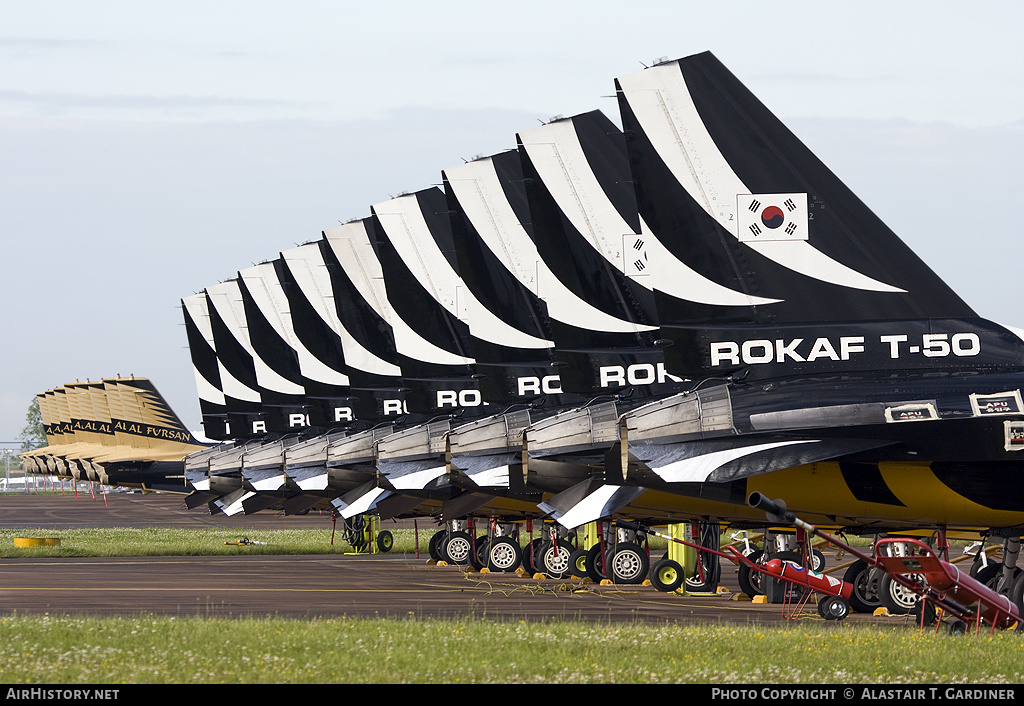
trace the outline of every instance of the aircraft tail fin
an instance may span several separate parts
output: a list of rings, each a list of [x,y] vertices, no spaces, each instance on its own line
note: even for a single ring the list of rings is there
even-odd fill
[[[744,307],[716,307],[702,313],[711,321],[729,319],[746,324],[779,324],[818,321],[972,317],[975,313],[760,101],[711,54],[707,52],[666,63],[617,79],[616,85],[641,215],[653,232],[703,275],[748,295],[769,298],[772,302]],[[690,323],[696,313],[658,304],[659,321],[664,324]]]
[[[183,485],[180,481],[183,457],[207,446],[192,435],[148,379],[118,377],[95,382],[73,383],[41,393],[38,398],[49,445],[25,454],[30,472],[101,482],[105,484],[181,491]]]
[[[615,80],[640,214],[654,236],[702,277],[750,298],[748,302],[715,303],[657,293],[657,310],[669,372],[691,378],[741,374],[764,378],[810,373],[983,364],[1021,365],[1020,340],[1000,327],[984,321],[709,52],[658,65]]]

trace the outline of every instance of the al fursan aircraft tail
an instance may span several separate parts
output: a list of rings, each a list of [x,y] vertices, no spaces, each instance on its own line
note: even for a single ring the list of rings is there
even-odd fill
[[[134,486],[165,491],[186,492],[183,476],[183,459],[189,454],[208,447],[187,429],[149,379],[131,376],[109,378],[98,382],[70,383],[38,395],[48,446],[23,453],[22,457],[33,472],[40,474],[53,474],[82,481],[89,480],[108,485]],[[60,402],[70,397],[74,402]]]

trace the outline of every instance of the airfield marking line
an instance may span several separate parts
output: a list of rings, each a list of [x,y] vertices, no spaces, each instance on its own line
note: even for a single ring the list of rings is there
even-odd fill
[[[37,562],[30,560],[20,560],[14,558],[17,562],[10,565],[15,566],[71,566],[84,565],[97,566],[101,565],[106,566],[122,564],[162,563],[177,564],[193,564],[202,559],[204,563],[232,563],[243,557],[186,557],[182,558],[176,557],[170,560],[166,560],[155,557],[142,556],[135,558],[123,558],[119,561],[84,561],[80,558],[74,561],[66,560],[52,560]],[[301,560],[291,560],[286,563],[324,563],[331,559],[303,559]],[[250,563],[273,564],[285,563],[281,560],[259,559],[250,559]]]
[[[110,591],[121,594],[132,592],[230,592],[238,593],[247,592],[284,592],[307,593],[331,592],[352,593],[366,593],[367,589],[268,588],[243,588],[235,587],[213,588],[194,587],[184,588],[130,587],[119,586],[111,587],[8,587],[0,586],[0,592],[7,591],[45,591],[49,593],[56,592]],[[374,590],[374,593],[418,593],[413,589],[388,589],[383,591]]]

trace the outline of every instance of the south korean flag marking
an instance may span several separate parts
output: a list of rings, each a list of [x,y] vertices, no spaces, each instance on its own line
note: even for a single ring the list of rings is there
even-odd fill
[[[738,234],[741,242],[789,241],[806,241],[808,237],[808,224],[807,195],[803,193],[777,194],[738,195],[737,200],[739,224]]]
[[[629,234],[623,236],[623,272],[629,277],[651,274],[650,269],[651,262],[649,258],[645,238],[641,235]]]

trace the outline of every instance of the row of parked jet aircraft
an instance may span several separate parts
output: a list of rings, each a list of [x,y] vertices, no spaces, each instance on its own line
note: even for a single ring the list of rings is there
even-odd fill
[[[867,533],[914,529],[971,530],[1003,538],[1005,560],[996,582],[1005,592],[1024,591],[1016,561],[1024,519],[1024,332],[981,319],[709,52],[655,65],[615,80],[622,130],[599,111],[563,118],[517,133],[517,148],[442,170],[442,184],[375,204],[365,218],[353,220],[182,301],[206,436],[220,442],[183,458],[190,503],[230,513],[275,508],[291,513],[327,506],[346,519],[362,515],[432,515],[450,522],[481,515],[506,522],[545,517],[565,530],[617,516],[647,523],[763,525],[766,517],[744,503],[751,492],[783,499],[796,514],[817,525]]]

